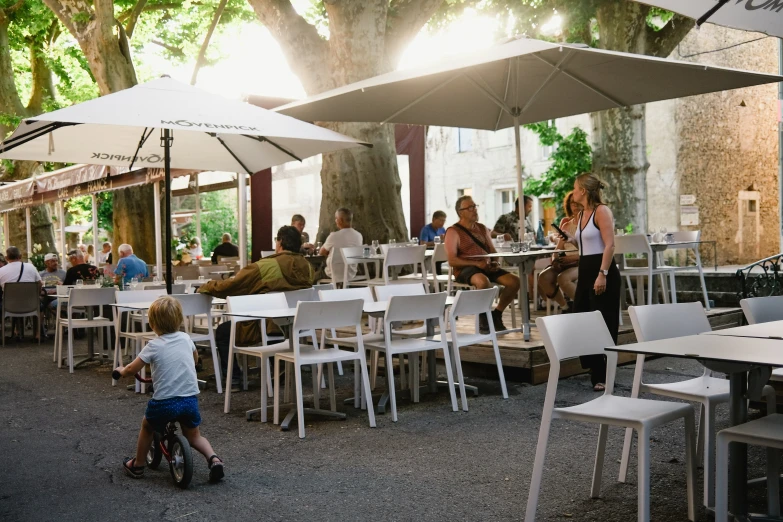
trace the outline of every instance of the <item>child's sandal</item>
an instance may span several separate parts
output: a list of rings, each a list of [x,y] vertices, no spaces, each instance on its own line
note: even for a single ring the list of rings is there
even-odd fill
[[[133,457],[126,457],[123,461],[123,467],[126,473],[131,477],[137,479],[142,478],[144,474],[144,466],[135,466],[135,458]]]
[[[222,461],[216,462],[215,463],[215,459],[221,460],[217,455],[213,454],[207,459],[210,472],[209,477],[209,481],[213,483],[220,481],[224,476],[224,467]]]

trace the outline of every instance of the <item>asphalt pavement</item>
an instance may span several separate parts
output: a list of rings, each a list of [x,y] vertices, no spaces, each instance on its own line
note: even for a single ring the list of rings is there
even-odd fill
[[[389,414],[377,416],[377,428],[369,429],[366,413],[341,403],[352,394],[352,371],[338,379],[339,409],[349,415],[346,421],[325,421],[308,417],[305,440],[270,423],[246,422],[244,411],[258,406],[260,395],[255,381],[249,391],[234,394],[231,414],[223,414],[223,396],[216,393],[213,382],[200,396],[202,430],[226,465],[226,477],[220,484],[209,484],[206,462],[198,453],[192,485],[185,491],[175,488],[164,462],[159,471],[146,470],[144,479],[135,480],[123,474],[122,458],[132,454],[147,398],[127,390],[125,384],[111,387],[111,359],[87,364],[72,375],[52,362],[51,341],[47,344],[13,343],[0,350],[0,448],[5,458],[0,468],[0,520],[17,521],[76,520],[158,520],[197,521],[292,520],[297,521],[406,520],[454,521],[521,520],[524,516],[546,385],[534,386],[509,382],[510,399],[503,400],[496,380],[468,379],[480,388],[480,397],[469,397],[470,412],[453,412],[445,389],[434,396],[423,394],[421,403],[399,400],[399,422],[393,423]],[[588,498],[598,429],[593,425],[556,421],[551,433],[537,520],[628,521],[636,519],[636,458],[632,459],[628,484],[617,483],[623,429],[610,429],[601,499]],[[681,421],[656,430],[652,443],[652,521],[686,521],[684,428]],[[647,380],[660,382],[699,375],[703,369],[689,360],[661,359],[647,363]],[[575,404],[594,398],[587,375],[560,380],[557,406]],[[751,477],[763,474],[763,451],[750,448]],[[633,366],[618,370],[619,393],[629,395]],[[752,488],[751,507],[761,510],[766,505],[762,487]],[[718,412],[718,429],[726,426],[727,410]],[[698,520],[712,520],[700,506]],[[701,469],[697,497],[701,499]],[[324,408],[329,394],[321,393]],[[378,379],[378,392],[386,380]]]

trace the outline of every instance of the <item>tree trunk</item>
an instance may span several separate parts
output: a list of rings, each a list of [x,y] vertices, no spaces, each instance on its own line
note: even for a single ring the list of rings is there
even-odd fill
[[[327,126],[333,130],[372,143],[373,149],[355,148],[324,155],[321,173],[322,185],[322,198],[320,211],[318,240],[324,241],[330,230],[334,230],[334,212],[342,206],[352,210],[355,217],[354,226],[363,236],[366,243],[378,239],[382,244],[390,239],[402,240],[407,237],[407,232],[400,195],[401,184],[396,159],[396,145],[392,126],[367,123],[334,123]]]
[[[647,216],[646,185],[646,176],[649,165],[646,154],[645,105],[636,105],[631,107],[591,113],[593,149],[593,172],[607,184],[604,194],[615,219],[615,228],[625,228],[629,223],[633,224],[635,232],[646,232]]]
[[[102,95],[108,94],[132,87],[137,84],[137,80],[124,27],[114,19],[114,0],[93,0],[92,5],[84,0],[43,0],[50,8],[79,43]],[[139,257],[146,260],[154,259],[155,250],[153,190],[151,184],[116,191],[113,200],[113,231],[114,259],[118,259],[117,246],[123,243],[130,244]],[[71,13],[90,13],[89,21],[75,21]]]
[[[593,171],[608,184],[605,194],[608,206],[613,210],[616,228],[625,228],[629,223],[633,224],[635,232],[645,233],[647,228],[647,200],[646,177],[649,166],[646,150],[645,117],[645,105],[609,110],[591,114],[593,130]],[[599,47],[603,49],[655,56],[666,57],[693,26],[693,21],[676,16],[661,30],[655,31],[647,24],[648,6],[632,1],[603,0],[595,10],[599,29]]]

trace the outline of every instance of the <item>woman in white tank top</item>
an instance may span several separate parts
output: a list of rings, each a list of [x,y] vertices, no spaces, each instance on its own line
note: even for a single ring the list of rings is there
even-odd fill
[[[575,237],[569,238],[579,249],[580,255],[577,287],[574,302],[574,312],[600,311],[615,343],[617,342],[619,326],[621,280],[619,271],[614,261],[614,228],[612,212],[603,202],[601,195],[604,184],[593,173],[586,173],[578,176],[574,184],[574,201],[582,205],[584,211],[579,215]],[[581,357],[582,367],[590,369],[594,391],[603,391],[606,378],[606,358],[600,355]]]

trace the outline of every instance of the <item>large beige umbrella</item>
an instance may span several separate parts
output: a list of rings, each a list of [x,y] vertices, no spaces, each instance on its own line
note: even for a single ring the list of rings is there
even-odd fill
[[[398,123],[460,127],[495,131],[513,126],[515,131],[517,184],[520,199],[523,194],[519,125],[590,112],[674,98],[776,82],[782,79],[777,76],[596,49],[578,45],[557,44],[529,39],[520,39],[472,54],[458,57],[425,68],[392,72],[355,83],[279,107],[275,111],[307,121],[338,121]]]

